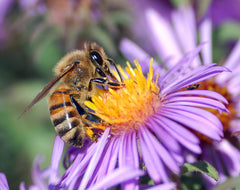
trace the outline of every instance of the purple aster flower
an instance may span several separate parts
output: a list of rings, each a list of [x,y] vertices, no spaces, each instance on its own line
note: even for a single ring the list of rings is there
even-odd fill
[[[232,136],[232,132],[240,129],[239,115],[240,105],[239,99],[240,99],[239,81],[240,67],[240,39],[223,65],[231,70],[231,73],[224,73],[214,78],[203,81],[194,92],[198,93],[199,90],[213,90],[223,95],[227,99],[229,103],[227,107],[231,114],[224,114],[220,115],[216,110],[208,109],[210,111],[220,119],[224,128],[224,139],[220,142],[216,142],[196,133],[201,141],[202,154],[201,154],[200,159],[208,160],[219,172],[220,182],[228,176],[235,176],[239,174],[240,170],[240,161],[238,143]],[[183,54],[193,48],[197,46],[197,36],[199,33],[200,42],[206,42],[200,52],[202,60],[196,57],[191,66],[194,68],[200,65],[209,66],[212,62],[211,34],[212,28],[211,20],[207,17],[197,26],[193,9],[187,7],[172,11],[172,20],[167,20],[154,10],[146,10],[146,16],[152,37],[155,41],[154,43],[159,52],[159,56],[165,61],[165,66],[171,67],[175,64],[174,60],[178,60]],[[147,65],[145,63],[145,59],[149,59],[150,56],[132,42],[126,39],[124,39],[121,44],[121,51],[129,58],[142,54],[142,67],[147,69]],[[142,51],[130,51],[133,49],[137,49]]]
[[[131,177],[131,180],[125,180],[121,185],[122,189],[134,189],[139,186],[139,176],[144,174],[140,172],[143,168],[155,184],[170,183],[169,175],[173,173],[179,173],[179,166],[183,164],[183,158],[181,148],[182,146],[195,153],[201,153],[200,142],[198,138],[193,131],[197,131],[211,139],[219,141],[223,136],[222,125],[217,117],[203,108],[215,109],[221,112],[227,112],[223,103],[227,103],[226,99],[217,93],[206,90],[192,91],[186,90],[178,91],[193,84],[212,77],[221,72],[228,71],[226,68],[214,65],[210,65],[196,68],[186,73],[202,46],[200,46],[182,58],[173,68],[163,75],[154,79],[153,61],[151,62],[147,79],[143,74],[140,65],[135,61],[136,69],[133,69],[129,63],[124,72],[120,66],[119,69],[124,79],[125,87],[116,90],[110,89],[102,94],[92,97],[92,102],[86,102],[86,105],[99,117],[105,122],[101,123],[92,123],[93,128],[104,130],[103,134],[97,143],[93,143],[84,149],[70,148],[67,154],[68,160],[67,169],[60,182],[58,187],[73,189],[83,189],[92,188],[103,181],[104,176],[111,176],[116,172],[128,168],[129,174],[120,178]],[[202,95],[202,97],[195,97],[198,95]]]

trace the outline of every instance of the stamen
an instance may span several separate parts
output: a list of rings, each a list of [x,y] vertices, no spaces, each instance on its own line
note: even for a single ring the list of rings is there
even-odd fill
[[[96,113],[93,113],[104,121],[100,124],[93,123],[93,127],[98,129],[109,126],[111,127],[111,134],[118,135],[122,134],[124,132],[129,131],[138,130],[141,125],[147,120],[149,116],[153,115],[155,111],[159,107],[160,103],[160,99],[158,95],[160,91],[160,88],[157,83],[158,75],[155,81],[153,79],[153,75],[152,60],[151,60],[149,72],[147,78],[143,75],[141,67],[137,61],[135,61],[136,68],[132,68],[130,64],[127,61],[127,66],[124,71],[120,66],[119,70],[122,74],[125,86],[121,88],[117,89],[113,89],[109,88],[108,91],[100,95],[92,97],[92,102],[89,101],[85,102],[86,105]]]

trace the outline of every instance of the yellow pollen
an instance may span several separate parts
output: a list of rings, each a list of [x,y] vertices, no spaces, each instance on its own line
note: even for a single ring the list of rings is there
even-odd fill
[[[118,67],[123,77],[124,87],[117,89],[113,89],[109,88],[106,92],[101,95],[93,96],[92,98],[92,102],[88,101],[84,104],[95,112],[94,114],[104,121],[100,124],[92,123],[93,127],[99,129],[103,129],[108,126],[112,127],[111,128],[111,134],[119,135],[123,132],[136,130],[147,120],[149,116],[153,115],[156,110],[160,104],[160,100],[159,96],[160,88],[157,83],[158,79],[158,75],[154,82],[153,75],[152,61],[151,59],[149,72],[147,78],[144,75],[138,61],[135,61],[136,68],[132,68],[128,61],[127,66],[124,71],[120,66]],[[116,72],[113,72],[116,76],[117,78]]]

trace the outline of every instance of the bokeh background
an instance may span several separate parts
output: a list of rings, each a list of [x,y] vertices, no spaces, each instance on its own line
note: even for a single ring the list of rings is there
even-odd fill
[[[124,64],[126,61],[119,50],[119,44],[122,38],[128,38],[140,45],[154,57],[159,60],[150,44],[147,37],[147,30],[142,19],[142,9],[148,7],[158,9],[164,12],[167,18],[169,12],[180,4],[190,3],[197,11],[199,20],[210,4],[211,15],[214,20],[213,37],[213,56],[214,62],[220,63],[226,56],[235,42],[240,36],[240,0],[212,0],[197,1],[162,0],[164,1],[152,0],[147,1],[141,0],[99,0],[0,0],[0,171],[6,174],[11,189],[17,189],[21,181],[25,181],[27,185],[31,184],[31,168],[34,158],[41,153],[46,158],[43,167],[49,165],[54,138],[56,134],[50,120],[45,98],[36,105],[20,119],[17,119],[24,109],[32,100],[41,89],[53,78],[52,69],[61,57],[67,52],[73,49],[81,49],[85,41],[95,41],[104,48],[108,55],[114,59],[117,64]]]

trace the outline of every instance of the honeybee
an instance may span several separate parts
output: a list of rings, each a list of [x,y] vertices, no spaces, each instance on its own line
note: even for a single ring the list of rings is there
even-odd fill
[[[84,50],[75,50],[65,55],[57,64],[54,69],[56,77],[48,83],[23,112],[23,114],[50,92],[48,103],[49,110],[52,122],[58,135],[66,142],[79,147],[83,146],[84,140],[87,138],[93,141],[97,141],[97,135],[91,127],[91,124],[87,121],[96,122],[100,122],[100,119],[88,110],[88,108],[84,105],[84,101],[91,100],[92,95],[97,93],[98,84],[104,88],[105,85],[112,88],[119,88],[123,85],[120,73],[114,62],[109,58],[108,58],[103,49],[95,43],[84,43]],[[119,80],[114,76],[110,70],[110,65],[114,66],[119,76]],[[59,81],[59,85],[54,88],[52,87]],[[108,78],[112,78],[112,81]]]

